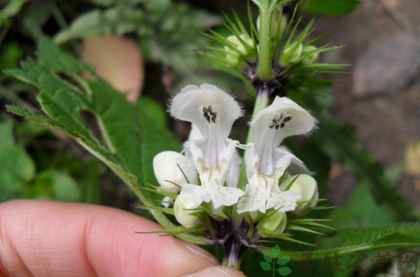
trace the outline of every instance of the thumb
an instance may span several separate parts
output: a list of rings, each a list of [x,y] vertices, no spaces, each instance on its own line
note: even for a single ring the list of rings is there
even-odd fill
[[[198,271],[219,263],[214,257],[199,247],[186,243],[172,237],[155,234],[136,234],[136,232],[148,232],[162,229],[157,224],[128,212],[106,207],[86,204],[65,203],[46,201],[18,200],[0,204],[0,276],[8,275],[63,276],[180,276]]]

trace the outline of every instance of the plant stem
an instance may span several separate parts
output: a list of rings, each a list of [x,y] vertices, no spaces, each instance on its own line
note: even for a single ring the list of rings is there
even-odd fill
[[[271,66],[271,44],[270,46],[271,38],[271,20],[272,12],[269,7],[269,0],[261,0],[260,9],[260,19],[259,42],[258,65],[257,77],[258,77],[262,80],[269,80],[273,79],[273,74]]]
[[[261,85],[257,87],[257,95],[251,120],[255,117],[257,113],[263,109],[268,106],[269,102],[270,94],[270,87],[265,85],[261,83]],[[245,162],[243,162],[241,168],[238,184],[238,188],[243,189],[245,189],[245,185],[247,184],[246,167]],[[249,129],[246,142],[247,144],[251,142],[253,139],[253,137],[251,129]]]
[[[264,85],[257,88],[257,95],[252,115],[251,120],[255,118],[256,114],[266,107],[267,107],[269,103],[270,93],[270,88]],[[253,136],[251,130],[249,130],[246,142],[247,143],[251,142],[253,140]]]

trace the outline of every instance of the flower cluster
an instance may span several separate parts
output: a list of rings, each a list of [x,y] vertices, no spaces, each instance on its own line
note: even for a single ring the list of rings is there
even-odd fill
[[[314,205],[318,197],[316,181],[306,174],[291,176],[287,170],[291,164],[305,172],[304,164],[295,156],[280,145],[286,137],[308,133],[316,126],[316,120],[307,111],[291,100],[285,97],[276,97],[272,104],[258,113],[250,123],[254,141],[242,146],[238,141],[228,138],[234,121],[243,115],[241,107],[231,95],[212,85],[204,84],[199,87],[191,85],[185,87],[173,99],[169,110],[172,116],[180,120],[192,122],[192,129],[189,140],[184,143],[183,154],[170,151],[159,153],[154,159],[153,165],[156,178],[164,190],[175,194],[174,211],[176,219],[186,228],[192,228],[203,223],[203,210],[210,218],[226,217],[225,207],[234,207],[229,209],[230,213],[243,216],[247,214],[260,222],[262,228],[273,231],[281,232],[286,221],[285,212],[301,213],[306,209]],[[242,160],[237,149],[245,149],[244,161],[246,168],[247,184],[239,183]]]

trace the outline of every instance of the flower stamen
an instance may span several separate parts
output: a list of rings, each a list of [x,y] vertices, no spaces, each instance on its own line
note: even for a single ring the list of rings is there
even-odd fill
[[[212,123],[216,123],[217,116],[217,112],[213,111],[213,109],[211,105],[210,105],[206,108],[207,107],[203,107],[203,115],[208,122],[209,123],[214,122]]]
[[[290,122],[293,118],[292,116],[287,116],[283,113],[279,114],[281,115],[278,114],[272,119],[269,125],[270,130],[271,129],[275,128],[275,130],[283,129],[286,125],[286,123]]]

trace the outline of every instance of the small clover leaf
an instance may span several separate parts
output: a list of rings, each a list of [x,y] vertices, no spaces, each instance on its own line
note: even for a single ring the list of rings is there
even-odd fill
[[[261,269],[262,268],[264,271],[268,271],[272,269],[271,265],[267,262],[260,262]]]
[[[283,276],[286,276],[290,274],[292,270],[290,268],[286,267],[282,267],[278,269],[279,274]]]
[[[273,262],[273,258],[271,254],[268,252],[264,251],[263,256],[266,262],[267,261],[268,263],[272,263]]]
[[[281,251],[279,245],[276,245],[272,248],[271,253],[273,257],[277,257],[280,253]]]
[[[288,256],[282,256],[277,259],[277,264],[281,265],[285,265],[286,264],[290,261],[290,257]]]

